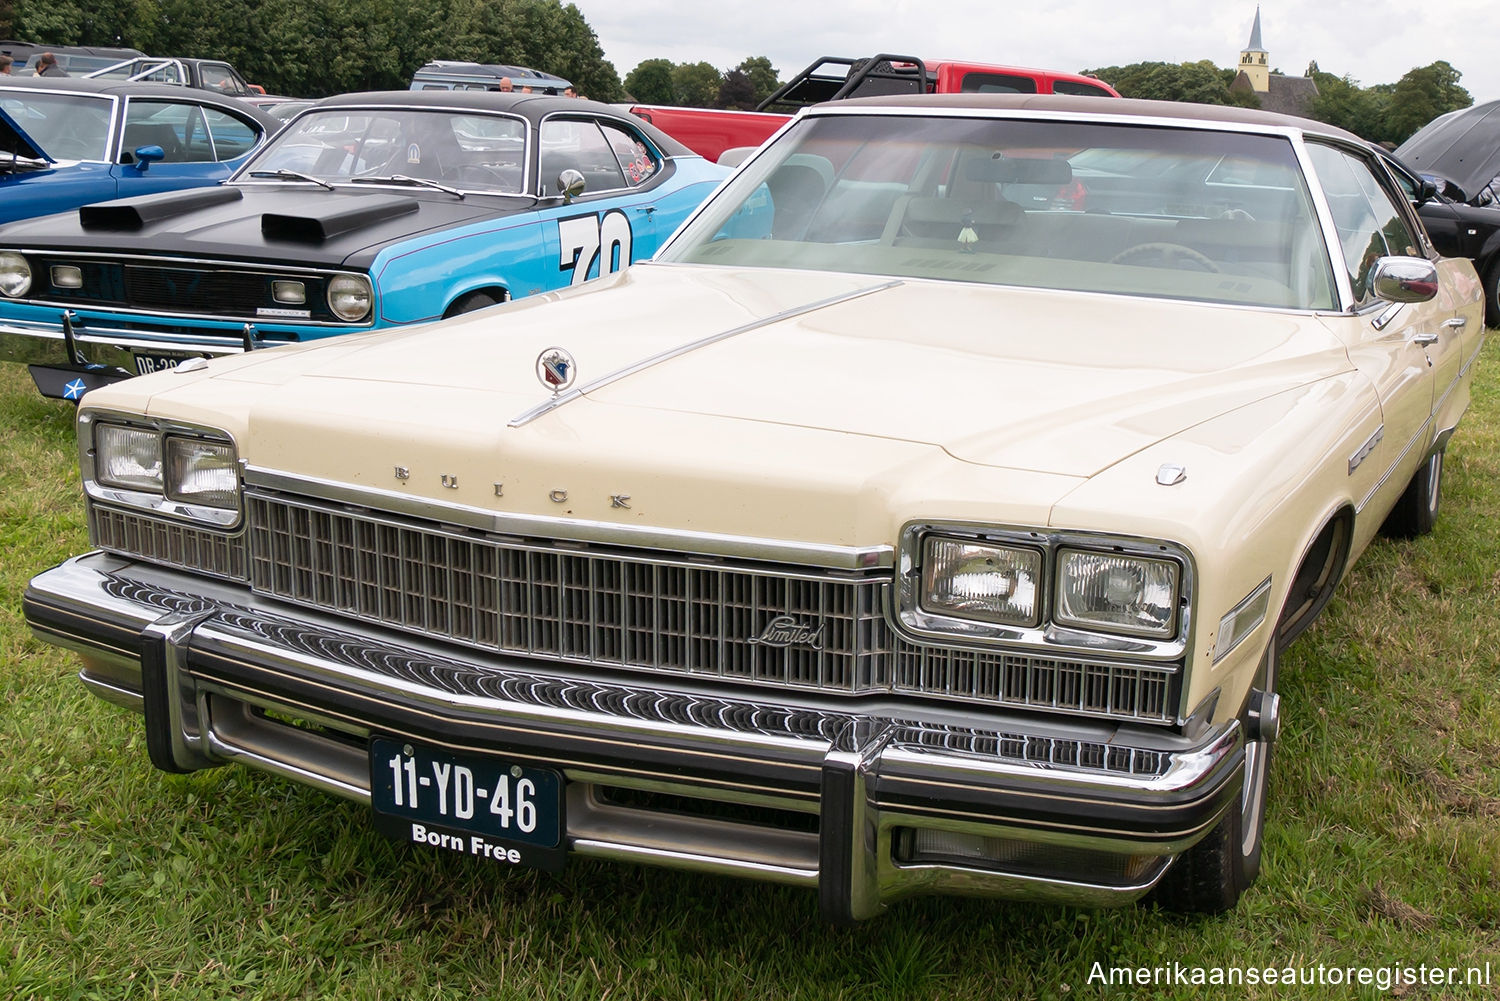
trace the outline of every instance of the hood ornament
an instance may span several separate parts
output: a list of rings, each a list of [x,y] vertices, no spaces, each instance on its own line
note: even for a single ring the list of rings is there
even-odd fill
[[[564,349],[557,347],[549,347],[541,352],[536,361],[535,369],[537,377],[544,387],[558,395],[570,388],[576,380],[576,364],[572,355]]]

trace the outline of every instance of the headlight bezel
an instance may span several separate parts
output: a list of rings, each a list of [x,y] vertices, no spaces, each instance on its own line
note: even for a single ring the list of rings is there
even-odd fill
[[[27,298],[35,282],[36,273],[29,260],[24,254],[14,250],[0,251],[0,295],[7,299],[22,299]],[[19,274],[24,271],[24,276],[18,280],[18,286],[14,289],[7,287],[4,277],[6,270],[6,265],[12,257],[20,265],[14,270]]]
[[[1183,546],[1167,540],[1098,533],[1041,530],[1009,525],[986,525],[968,522],[925,521],[906,524],[902,530],[892,601],[895,625],[911,642],[927,645],[962,645],[1035,648],[1058,654],[1112,655],[1159,662],[1180,661],[1193,642],[1193,597],[1196,592],[1196,567],[1191,555]],[[1059,555],[1064,549],[1169,562],[1178,567],[1174,625],[1169,635],[1148,635],[1057,619]],[[927,539],[935,537],[958,539],[988,545],[1035,550],[1043,554],[1036,625],[1009,625],[943,612],[925,600]]]
[[[89,501],[207,528],[230,530],[238,528],[243,522],[243,479],[238,447],[232,436],[221,429],[147,417],[143,415],[108,411],[83,411],[78,417],[78,443],[83,487]],[[233,495],[216,498],[227,503],[205,503],[205,494],[182,490],[180,483],[170,482],[168,452],[172,441],[202,444],[212,449],[222,449]],[[105,429],[121,429],[135,435],[155,436],[158,480],[149,487],[143,478],[135,482],[109,475],[99,451]]]
[[[370,277],[360,274],[340,272],[331,276],[328,280],[325,291],[325,300],[330,311],[338,321],[348,323],[358,323],[370,320],[373,316],[375,300],[374,285]],[[356,314],[342,312],[336,302],[336,290],[341,283],[353,283],[359,286],[359,292],[366,300],[363,309]]]

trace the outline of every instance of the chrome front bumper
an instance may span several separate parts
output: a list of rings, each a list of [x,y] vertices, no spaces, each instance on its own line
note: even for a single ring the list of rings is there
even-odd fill
[[[80,677],[97,695],[145,715],[148,750],[157,767],[180,772],[236,760],[364,803],[370,801],[369,737],[383,734],[473,753],[494,753],[564,773],[567,848],[581,854],[816,887],[824,914],[839,922],[874,916],[892,899],[920,892],[951,892],[1099,906],[1127,903],[1149,892],[1174,857],[1208,832],[1240,794],[1244,732],[1234,721],[1191,739],[1147,728],[945,707],[895,699],[766,698],[766,692],[694,687],[692,679],[625,676],[516,657],[481,657],[356,623],[311,614],[233,586],[94,552],[35,577],[25,595],[25,615],[38,638],[78,651],[85,663]]]
[[[30,366],[39,390],[45,395],[76,400],[77,394],[65,396],[51,390],[59,384],[81,376],[87,389],[135,376],[137,372],[136,357],[138,353],[179,356],[203,355],[209,357],[242,353],[242,345],[227,336],[212,338],[171,335],[155,335],[132,330],[95,326],[73,325],[71,346],[59,310],[57,323],[12,320],[0,323],[0,361],[18,362]]]

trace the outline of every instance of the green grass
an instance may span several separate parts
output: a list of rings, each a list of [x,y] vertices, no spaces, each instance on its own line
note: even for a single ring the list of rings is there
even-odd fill
[[[812,998],[1377,997],[1376,988],[1163,986],[1142,991],[1088,984],[1092,965],[1341,966],[1500,964],[1500,406],[1500,342],[1491,340],[1480,366],[1473,408],[1450,448],[1444,517],[1434,535],[1413,543],[1378,542],[1356,567],[1321,620],[1283,661],[1285,729],[1275,762],[1263,876],[1230,916],[1188,920],[1141,908],[1097,912],[953,898],[926,898],[897,904],[886,917],[846,931],[821,924],[812,892],[573,859],[563,875],[500,871],[473,860],[423,854],[372,834],[361,807],[234,766],[175,778],[149,768],[139,717],[99,702],[76,682],[74,658],[30,638],[19,611],[26,579],[86,546],[68,405],[38,400],[22,368],[0,364],[0,872],[0,998]],[[1498,997],[1500,989],[1413,987],[1394,992],[1401,997]]]

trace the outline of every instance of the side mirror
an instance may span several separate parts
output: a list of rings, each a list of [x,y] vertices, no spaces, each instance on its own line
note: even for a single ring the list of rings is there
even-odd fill
[[[1425,258],[1400,256],[1380,257],[1374,264],[1371,277],[1371,287],[1376,297],[1390,303],[1417,303],[1431,301],[1440,289],[1436,266]]]
[[[164,160],[166,153],[161,145],[147,145],[139,147],[134,150],[135,161],[139,170],[143,171],[148,168],[150,164]]]
[[[1437,198],[1439,194],[1438,186],[1432,179],[1423,177],[1420,181],[1414,203],[1418,207]]]
[[[560,195],[566,199],[570,199],[580,194],[584,191],[586,184],[583,174],[576,169],[569,168],[560,173],[557,180],[557,189]]]

